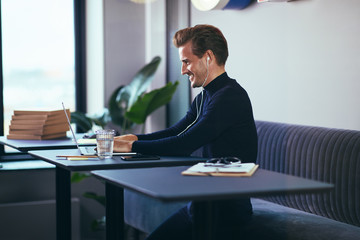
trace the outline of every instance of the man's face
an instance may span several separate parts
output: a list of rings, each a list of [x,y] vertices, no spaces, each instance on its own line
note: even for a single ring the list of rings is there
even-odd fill
[[[195,55],[192,52],[191,48],[192,44],[190,40],[189,42],[179,48],[179,53],[180,59],[182,63],[181,74],[184,75],[188,75],[192,88],[201,87],[205,80],[207,73],[207,69],[205,57],[206,53],[202,58],[199,58]]]

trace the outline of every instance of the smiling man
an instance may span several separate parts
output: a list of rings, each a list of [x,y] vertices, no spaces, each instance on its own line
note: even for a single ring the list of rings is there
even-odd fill
[[[181,74],[183,75],[187,74],[193,88],[200,87],[204,87],[217,77],[225,72],[225,62],[224,57],[226,59],[228,55],[227,48],[216,49],[215,46],[212,49],[219,51],[217,59],[212,50],[208,49],[201,49],[200,50],[201,46],[196,46],[191,40],[190,42],[187,38],[191,36],[185,36],[181,35],[181,30],[174,36],[174,45],[178,47],[179,51],[180,60],[182,61],[182,65]],[[193,39],[201,42],[205,40],[197,39]],[[226,44],[226,39],[220,39],[225,41]],[[216,64],[211,64],[212,61]]]
[[[189,156],[196,150],[200,151],[202,157],[214,158],[219,157],[238,157],[244,162],[255,162],[257,155],[257,134],[250,100],[245,90],[233,79],[229,78],[225,70],[225,64],[228,57],[227,41],[219,29],[210,25],[196,25],[196,26],[183,29],[175,33],[173,40],[174,45],[178,48],[180,60],[182,62],[181,73],[188,76],[192,88],[202,87],[202,91],[196,97],[185,117],[173,126],[164,130],[149,134],[134,135],[132,134],[116,137],[114,143],[114,151],[121,152],[139,152],[145,154]],[[249,198],[232,200],[218,201],[213,203],[216,212],[217,228],[216,239],[237,239],[239,232],[239,226],[250,220],[252,213],[252,207]],[[192,206],[190,202],[186,207],[182,208],[161,225],[149,236],[147,240],[178,239],[192,239]]]

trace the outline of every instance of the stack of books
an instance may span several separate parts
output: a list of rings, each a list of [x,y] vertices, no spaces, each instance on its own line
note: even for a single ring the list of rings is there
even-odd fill
[[[9,133],[7,136],[8,139],[16,139],[39,140],[61,138],[66,137],[66,133],[69,129],[69,125],[65,115],[64,110],[46,111],[25,111],[15,110],[9,127]],[[70,116],[70,112],[68,108],[67,110],[68,116]]]

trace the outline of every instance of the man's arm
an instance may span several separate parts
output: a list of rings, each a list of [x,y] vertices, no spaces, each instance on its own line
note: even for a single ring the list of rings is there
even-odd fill
[[[132,145],[133,151],[149,154],[168,155],[176,155],[181,156],[189,155],[197,149],[213,141],[223,133],[224,129],[232,125],[236,118],[234,115],[237,111],[226,111],[226,106],[232,103],[226,98],[220,98],[219,101],[215,101],[211,103],[203,110],[204,112],[197,122],[184,133],[179,135],[180,136],[175,135],[165,138],[154,140],[144,140],[140,138]],[[182,128],[180,132],[187,127],[187,125]]]
[[[120,141],[137,141],[138,139],[138,137],[136,135],[132,134],[127,134],[123,135],[114,137],[114,140],[118,141],[122,140]]]
[[[186,116],[173,126],[169,128],[163,130],[148,134],[137,134],[139,135],[132,134],[128,134],[115,137],[114,138],[114,152],[133,152],[132,147],[134,142],[140,140],[146,141],[150,141],[169,138],[170,137],[175,136],[188,126],[193,120],[196,117],[193,112],[193,105],[187,113]]]

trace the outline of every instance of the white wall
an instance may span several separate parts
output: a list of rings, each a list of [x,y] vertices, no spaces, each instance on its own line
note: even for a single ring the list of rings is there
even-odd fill
[[[162,60],[154,76],[154,78],[151,84],[150,89],[157,89],[165,86],[166,82],[166,17],[165,0],[158,0],[154,2],[148,2],[145,6],[145,17],[146,35],[145,39],[146,57],[146,63],[150,62],[155,56],[160,56]],[[152,132],[164,129],[166,125],[166,116],[165,107],[161,107],[149,116],[146,121],[146,132]]]
[[[230,76],[236,79],[248,92],[252,101],[255,119],[311,125],[360,130],[360,59],[360,0],[299,0],[292,2],[254,4],[243,10],[218,10],[206,12],[200,12],[192,6],[191,25],[202,23],[212,24],[220,28],[228,40],[230,54],[227,65],[227,70]]]
[[[104,39],[105,89],[105,105],[115,89],[121,85],[125,85],[129,83],[137,72],[145,63],[145,4],[136,4],[130,1],[116,0],[104,0]]]

